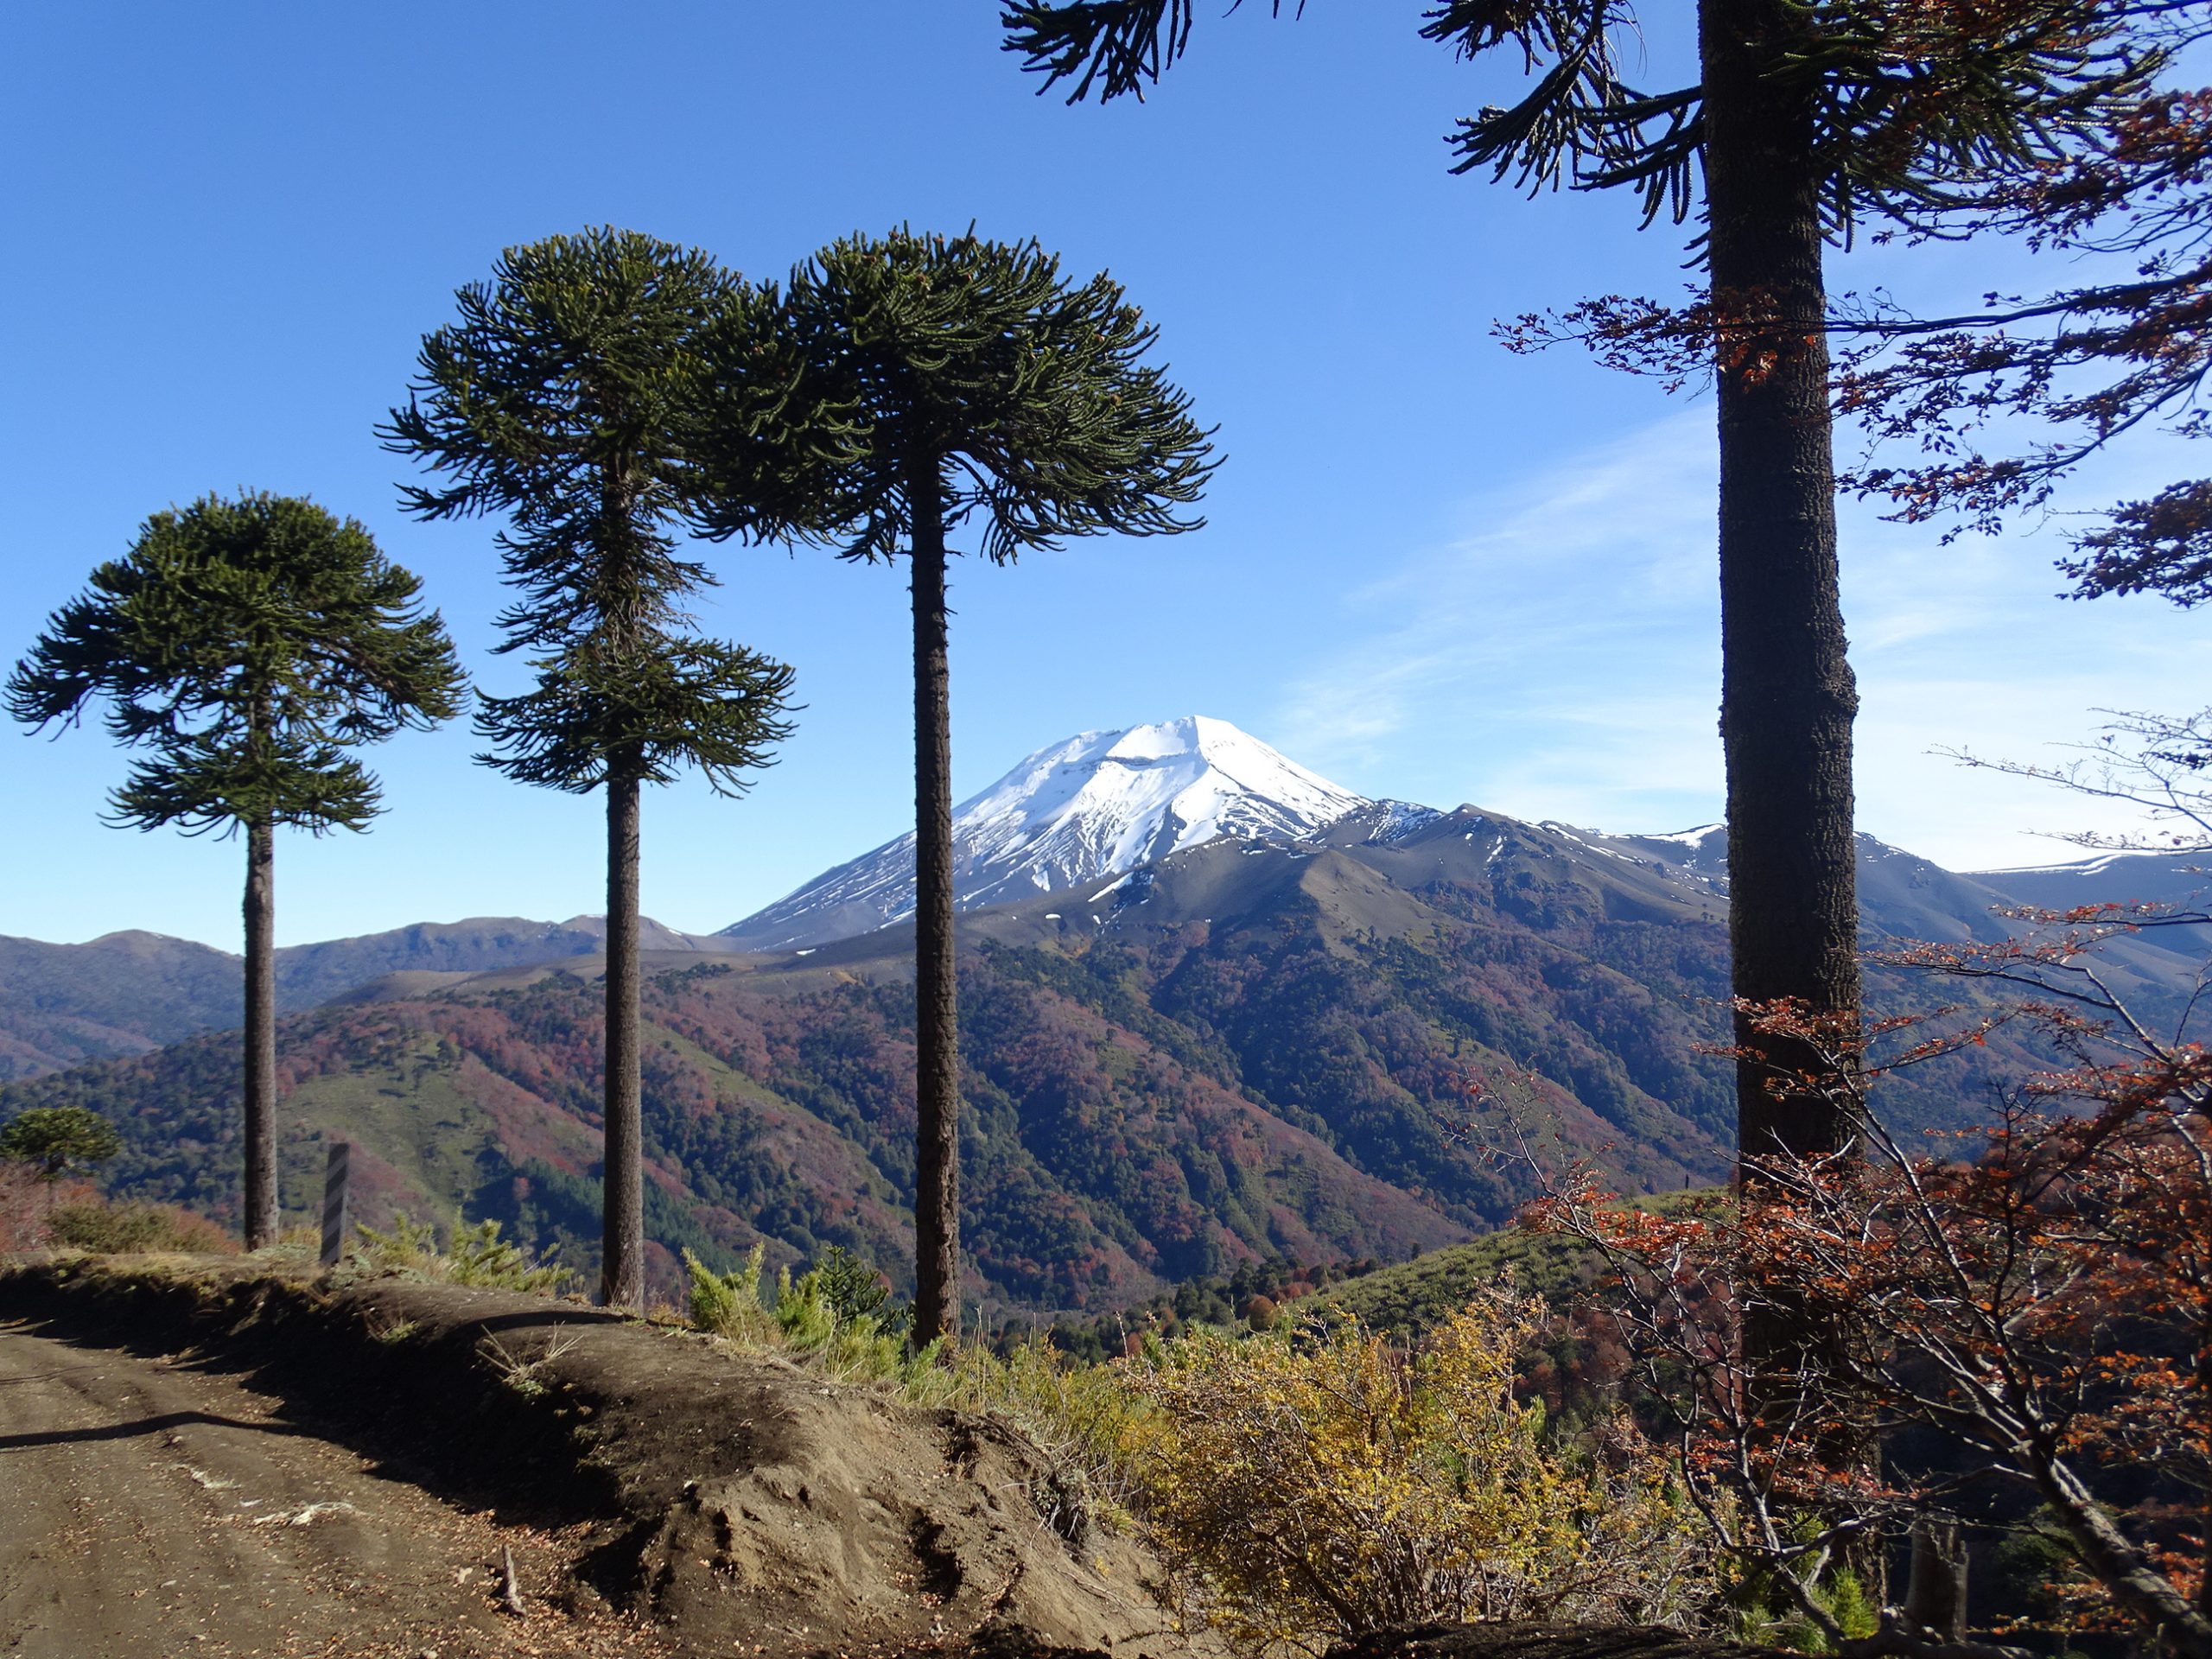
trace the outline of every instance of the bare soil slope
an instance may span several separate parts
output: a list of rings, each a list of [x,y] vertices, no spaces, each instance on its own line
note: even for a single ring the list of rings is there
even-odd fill
[[[1036,1652],[1059,1646],[1166,1656],[1178,1649],[1140,1590],[1147,1563],[1133,1545],[1093,1529],[1035,1448],[1002,1424],[963,1413],[917,1410],[874,1389],[839,1387],[781,1361],[736,1356],[692,1335],[562,1302],[383,1279],[342,1287],[213,1262],[99,1265],[62,1260],[0,1271],[0,1653],[475,1654]],[[499,1609],[488,1569],[512,1546],[533,1613],[518,1621]]]
[[[1440,1624],[1382,1631],[1330,1649],[1325,1659],[1781,1659],[1777,1650],[1752,1648],[1718,1640],[1690,1637],[1669,1630],[1589,1626],[1556,1626],[1516,1623],[1484,1624]]]
[[[468,1659],[531,1655],[657,1655],[676,1650],[609,1611],[576,1616],[543,1593],[564,1584],[573,1541],[444,1502],[378,1464],[287,1421],[279,1402],[196,1364],[133,1356],[36,1335],[14,1323],[0,1325],[0,1651],[32,1659],[168,1659],[168,1656],[385,1655]],[[504,1611],[505,1561],[512,1553],[524,1603],[520,1618]]]

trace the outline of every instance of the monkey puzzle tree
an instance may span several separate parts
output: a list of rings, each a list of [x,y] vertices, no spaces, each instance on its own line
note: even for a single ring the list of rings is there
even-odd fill
[[[1724,665],[1720,720],[1726,764],[1733,979],[1738,999],[1739,1147],[1746,1155],[1813,1155],[1848,1144],[1853,1128],[1833,1109],[1838,1090],[1791,1085],[1823,1058],[1755,1017],[1756,1007],[1789,1000],[1814,1014],[1854,1015],[1859,1002],[1851,734],[1857,701],[1839,601],[1823,252],[1869,219],[1916,224],[1945,204],[1958,181],[2037,162],[2057,137],[2138,83],[2149,60],[2126,50],[2110,6],[2095,0],[2027,0],[2003,6],[1897,0],[1700,0],[1695,84],[1649,93],[1624,81],[1618,48],[1636,40],[1636,10],[1624,0],[1442,0],[1423,14],[1422,35],[1469,59],[1504,53],[1535,77],[1525,99],[1462,121],[1452,138],[1456,170],[1485,169],[1527,188],[1628,188],[1640,198],[1643,220],[1701,219],[1695,250],[1707,280],[1689,322],[1716,389],[1719,459],[1719,542]],[[1028,0],[1002,11],[1007,48],[1077,100],[1137,92],[1186,50],[1196,8],[1186,0]],[[1610,337],[1602,303],[1597,326],[1568,326],[1602,344]]]
[[[90,1109],[75,1105],[29,1108],[0,1128],[0,1157],[36,1165],[42,1181],[54,1183],[72,1166],[83,1167],[115,1157],[122,1149],[122,1141],[111,1124]]]
[[[499,512],[510,521],[498,539],[508,579],[523,595],[500,616],[504,652],[525,652],[537,681],[527,693],[480,698],[476,729],[494,748],[480,759],[518,781],[575,792],[607,789],[607,861],[602,1298],[611,1305],[638,1306],[644,1300],[639,914],[641,788],[695,766],[719,793],[738,795],[791,728],[784,718],[792,671],[750,650],[693,635],[682,601],[714,582],[702,564],[679,557],[671,531],[695,490],[686,412],[697,404],[701,331],[742,296],[741,283],[707,256],[630,232],[601,228],[505,251],[491,281],[459,289],[460,321],[424,338],[410,403],[378,429],[387,446],[454,479],[443,488],[407,487],[406,507],[428,520]]]
[[[785,290],[761,289],[746,321],[727,324],[720,338],[706,457],[712,480],[702,520],[713,533],[832,544],[846,560],[909,563],[913,632],[917,832],[917,1344],[956,1331],[958,1314],[957,1072],[946,587],[948,531],[973,520],[978,554],[1000,565],[1077,534],[1169,534],[1200,527],[1173,510],[1197,499],[1211,469],[1209,440],[1160,368],[1139,365],[1157,334],[1105,275],[1072,286],[1035,241],[1015,245],[899,230],[885,238],[841,239],[793,271]]]
[[[274,832],[277,826],[363,830],[380,809],[378,782],[347,749],[453,717],[466,685],[439,615],[421,608],[419,580],[381,555],[365,528],[304,499],[250,493],[232,501],[214,496],[149,518],[126,557],[99,565],[86,592],[59,610],[7,683],[9,712],[30,727],[75,724],[94,697],[107,700],[106,725],[118,741],[151,751],[111,798],[116,823],[245,833],[245,1235],[249,1249],[273,1243],[279,1224],[275,1127]]]

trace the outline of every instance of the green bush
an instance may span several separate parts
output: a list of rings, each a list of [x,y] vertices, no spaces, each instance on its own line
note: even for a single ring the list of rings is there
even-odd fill
[[[877,1329],[887,1333],[904,1332],[911,1319],[911,1308],[890,1306],[890,1287],[874,1265],[839,1245],[831,1245],[809,1271],[838,1322],[849,1324],[863,1317],[874,1319]]]
[[[810,1270],[795,1281],[787,1268],[780,1270],[773,1315],[785,1346],[798,1354],[812,1355],[828,1347],[845,1324],[822,1282],[818,1270]]]
[[[746,1260],[728,1274],[716,1274],[686,1247],[682,1254],[689,1281],[688,1301],[690,1321],[695,1328],[738,1342],[754,1344],[768,1341],[774,1327],[760,1301],[760,1285],[766,1245],[756,1242]]]
[[[448,1249],[447,1281],[459,1285],[543,1294],[558,1294],[574,1275],[558,1264],[535,1263],[523,1248],[499,1237],[500,1223],[488,1217],[474,1225],[455,1230]]]
[[[575,1274],[560,1265],[535,1262],[522,1248],[499,1237],[499,1222],[488,1218],[473,1225],[455,1226],[448,1250],[439,1250],[434,1225],[415,1222],[404,1211],[395,1215],[391,1232],[381,1232],[365,1224],[358,1226],[357,1259],[368,1269],[468,1287],[556,1295],[569,1286]]]
[[[905,1310],[886,1317],[880,1313],[888,1294],[874,1267],[834,1246],[816,1266],[794,1278],[787,1268],[779,1271],[773,1306],[764,1306],[760,1287],[765,1246],[757,1243],[744,1262],[728,1274],[718,1274],[686,1249],[690,1322],[696,1328],[745,1346],[781,1353],[806,1362],[838,1380],[851,1382],[896,1381],[906,1390],[928,1389],[927,1375],[939,1351],[934,1343],[918,1355],[906,1347]]]

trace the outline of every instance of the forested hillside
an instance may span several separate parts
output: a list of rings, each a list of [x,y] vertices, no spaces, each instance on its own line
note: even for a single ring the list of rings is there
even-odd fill
[[[1224,840],[1149,865],[1090,907],[1067,893],[972,913],[963,985],[966,1236],[984,1302],[1005,1308],[1108,1309],[1254,1261],[1392,1260],[1497,1226],[1523,1196],[1514,1170],[1464,1133],[1469,1083],[1528,1075],[1523,1107],[1559,1155],[1591,1158],[1629,1190],[1669,1192],[1722,1177],[1732,1102],[1720,1041],[1726,945],[1715,893],[1662,861],[1595,854],[1567,836],[1465,809],[1399,838],[1291,846]],[[798,954],[724,959],[665,956],[645,998],[648,1226],[664,1279],[684,1246],[720,1262],[764,1236],[783,1261],[842,1243],[903,1277],[911,1256],[912,1010],[903,927]],[[526,1241],[588,1268],[596,1236],[601,1022],[594,956],[569,956],[536,969],[439,980],[434,995],[403,976],[357,1001],[292,1016],[282,1032],[287,1200],[303,1218],[327,1138],[353,1141],[363,1216],[497,1217]],[[219,1033],[0,1089],[0,1118],[31,1104],[82,1102],[117,1121],[129,1143],[111,1185],[226,1217],[235,1205],[237,1038]],[[1924,1074],[1892,1107],[1911,1122],[1970,1122],[1986,1103],[1972,1073]],[[1893,1004],[1948,992],[1891,977],[1878,989]]]
[[[986,962],[968,976],[978,1059],[968,1087],[971,1243],[979,1274],[1002,1297],[1062,1306],[1109,1302],[1251,1254],[1336,1255],[1438,1244],[1463,1231],[1432,1208],[1357,1172],[1319,1138],[1255,1106],[1162,1049]],[[658,1242],[725,1261],[760,1235],[779,1241],[784,1259],[841,1243],[897,1268],[910,1250],[912,1008],[906,987],[848,983],[792,995],[764,995],[728,970],[708,968],[661,978],[650,992],[645,1065],[650,1230]],[[324,1137],[353,1139],[372,1221],[397,1209],[499,1217],[539,1246],[565,1245],[581,1261],[596,1217],[594,1078],[603,1032],[592,989],[557,975],[521,991],[325,1012],[291,1021],[285,1031],[287,1195],[306,1198]],[[83,1100],[115,1119],[129,1143],[112,1175],[117,1189],[219,1211],[233,1202],[235,1039],[226,1035],[10,1090],[6,1106]]]

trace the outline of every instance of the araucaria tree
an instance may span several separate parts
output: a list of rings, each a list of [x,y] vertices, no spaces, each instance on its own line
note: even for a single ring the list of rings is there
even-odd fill
[[[7,683],[9,712],[30,727],[76,724],[90,702],[105,699],[107,728],[118,742],[149,752],[111,798],[112,822],[147,829],[175,823],[189,833],[244,831],[246,842],[243,1231],[249,1249],[275,1242],[279,1217],[275,1132],[274,836],[277,827],[363,830],[380,809],[378,781],[347,751],[409,728],[425,728],[457,713],[466,684],[439,616],[421,607],[419,580],[381,555],[365,526],[300,499],[249,493],[233,500],[213,496],[149,518],[127,556],[98,567],[87,591],[59,610]]]
[[[910,563],[915,678],[918,1013],[917,1344],[955,1332],[958,1316],[957,1069],[946,588],[949,532],[972,523],[976,552],[1000,565],[1077,534],[1172,534],[1200,525],[1174,510],[1198,499],[1212,466],[1207,437],[1160,368],[1140,364],[1156,333],[1105,275],[1074,286],[1039,246],[900,231],[883,238],[841,239],[792,273],[785,291],[759,296],[764,321],[730,327],[718,353],[708,525],[718,533],[831,544],[848,560]]]
[[[71,1167],[83,1167],[113,1158],[123,1149],[120,1137],[108,1122],[89,1109],[77,1104],[30,1108],[10,1121],[0,1131],[0,1157],[35,1165],[41,1180],[53,1184]]]
[[[1705,288],[1688,320],[1698,355],[1717,389],[1724,672],[1720,720],[1726,764],[1733,984],[1738,998],[1739,1144],[1746,1156],[1821,1154],[1848,1143],[1853,1129],[1834,1109],[1850,1091],[1796,1089],[1790,1080],[1828,1059],[1752,1013],[1786,999],[1817,1018],[1855,1017],[1859,1001],[1852,771],[1855,690],[1839,603],[1823,249],[1869,220],[1916,224],[1963,181],[2033,164],[2139,80],[2145,62],[2118,48],[2108,7],[2087,0],[2032,0],[2001,6],[1901,0],[1700,0],[1697,82],[1654,93],[1625,81],[1618,47],[1637,38],[1635,10],[1623,0],[1443,0],[1424,14],[1423,35],[1470,59],[1503,54],[1527,67],[1534,84],[1524,99],[1462,121],[1450,140],[1459,171],[1483,169],[1529,188],[1626,188],[1640,199],[1643,219],[1699,218]],[[1007,47],[1077,99],[1136,92],[1185,51],[1196,10],[1185,0],[1037,0],[1006,10]],[[1600,301],[1554,326],[1605,348],[1648,340],[1634,309]],[[1679,318],[1657,331],[1680,344]]]
[[[507,250],[490,281],[459,290],[460,321],[424,338],[410,403],[378,430],[388,447],[450,477],[445,486],[406,488],[408,510],[428,519],[501,512],[509,523],[498,539],[508,579],[522,595],[501,617],[504,652],[525,652],[537,683],[520,696],[480,697],[476,729],[493,747],[481,760],[518,781],[581,793],[605,786],[607,828],[602,1298],[612,1306],[638,1306],[644,1300],[639,925],[641,788],[695,766],[720,793],[738,794],[791,728],[784,716],[792,671],[757,652],[693,634],[683,601],[713,582],[702,565],[679,556],[671,531],[692,500],[695,476],[686,415],[698,402],[701,332],[741,296],[742,284],[709,257],[632,232],[597,229]]]

